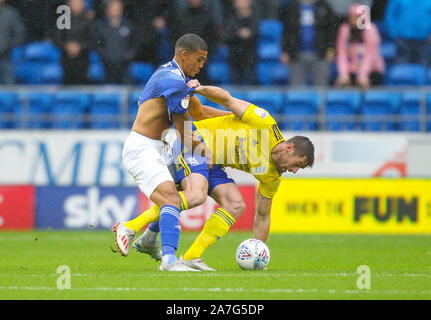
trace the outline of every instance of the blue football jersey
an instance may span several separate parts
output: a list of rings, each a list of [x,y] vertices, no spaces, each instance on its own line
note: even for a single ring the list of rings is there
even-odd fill
[[[176,62],[173,60],[160,66],[153,74],[147,83],[139,99],[138,104],[139,105],[148,100],[159,97],[165,97],[170,119],[172,113],[177,113],[181,114],[187,112],[188,105],[193,89],[187,86],[186,84],[190,79],[186,78],[183,72]]]

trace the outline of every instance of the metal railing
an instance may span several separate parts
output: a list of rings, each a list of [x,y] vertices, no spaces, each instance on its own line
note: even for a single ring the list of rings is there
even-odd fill
[[[0,88],[0,93],[15,93],[17,98],[16,105],[8,110],[3,107],[0,98],[0,129],[129,129],[135,118],[136,113],[131,111],[129,107],[138,102],[130,100],[132,96],[144,88],[140,87],[126,86],[82,86],[70,87],[48,86],[12,86],[8,87],[4,86]],[[305,91],[316,92],[321,96],[316,114],[299,114],[292,116],[282,113],[272,114],[282,129],[291,130],[321,130],[340,131],[347,130],[370,131],[414,131],[431,132],[431,105],[427,105],[427,94],[431,94],[431,87],[381,87],[376,90],[397,94],[402,94],[408,92],[416,92],[420,94],[420,109],[418,114],[402,114],[395,113],[388,115],[372,115],[359,113],[350,115],[326,114],[326,95],[335,88],[314,88],[306,87],[302,88],[280,87],[226,86],[225,88],[234,94],[240,92],[246,94],[252,91],[262,91],[286,93],[292,91]],[[46,93],[54,95],[59,92],[69,92],[83,94],[120,94],[119,114],[92,114],[88,108],[83,112],[64,112],[57,114],[49,111],[38,113],[30,107],[29,95],[36,93]],[[359,90],[344,89],[349,92],[358,92],[365,93]],[[259,106],[266,108],[265,104]]]

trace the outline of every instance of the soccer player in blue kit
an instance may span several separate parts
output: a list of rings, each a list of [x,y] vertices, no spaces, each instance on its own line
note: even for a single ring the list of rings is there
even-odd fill
[[[168,166],[169,153],[167,143],[163,141],[165,132],[173,125],[180,136],[182,143],[189,141],[195,147],[201,141],[193,141],[191,134],[185,130],[184,122],[190,119],[189,114],[197,121],[230,113],[218,110],[201,104],[198,98],[192,94],[193,89],[187,85],[192,77],[196,76],[203,67],[208,54],[208,47],[204,40],[195,34],[186,34],[177,41],[175,47],[175,56],[173,60],[159,67],[148,81],[138,102],[139,106],[138,112],[130,133],[124,144],[122,157],[124,166],[144,194],[160,208],[159,230],[152,230],[160,233],[162,250],[161,258],[158,244],[147,248],[148,253],[162,261],[159,269],[163,271],[196,271],[176,258],[176,250],[178,246],[180,231],[179,219],[181,211],[186,209],[184,205],[184,195],[178,192]],[[134,230],[133,224],[116,223],[113,227],[116,237],[117,248],[124,257],[128,255],[130,244],[138,230]],[[207,181],[200,181],[203,177],[197,173],[191,180],[193,185],[199,186],[206,185]]]

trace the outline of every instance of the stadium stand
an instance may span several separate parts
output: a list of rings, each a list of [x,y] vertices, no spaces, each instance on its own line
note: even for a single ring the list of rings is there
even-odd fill
[[[60,91],[54,95],[54,102],[51,108],[51,128],[56,129],[81,129],[86,127],[85,122],[86,114],[90,99],[90,95],[84,92],[68,91]]]
[[[206,65],[209,83],[217,85],[227,86],[234,96],[248,100],[269,110],[278,120],[282,129],[297,130],[328,130],[333,131],[356,130],[385,131],[389,130],[412,131],[431,131],[431,90],[425,85],[431,85],[431,68],[418,64],[396,64],[397,52],[397,45],[388,32],[388,27],[381,21],[376,22],[382,36],[381,51],[386,63],[385,86],[366,90],[355,88],[339,89],[306,87],[305,90],[288,87],[290,78],[289,66],[279,63],[283,25],[279,20],[264,19],[259,22],[258,42],[257,87],[242,86],[230,87],[231,82],[228,62],[229,50],[227,45],[221,42],[214,45]],[[101,91],[96,87],[78,87],[66,91],[61,87],[63,75],[61,64],[61,52],[49,39],[24,44],[14,48],[11,53],[11,59],[14,66],[18,85],[32,85],[28,91],[25,86],[4,90],[0,94],[0,128],[46,129],[101,128],[125,128],[131,126],[138,108],[137,103],[142,88],[157,66],[146,62],[132,62],[128,70],[131,85]],[[92,84],[103,85],[105,78],[105,71],[100,56],[92,49],[89,54],[90,62],[87,76]],[[167,59],[166,51],[171,48],[166,37],[160,48],[160,55]],[[204,98],[200,97],[201,103],[222,109],[226,109]],[[331,77],[333,81],[337,74],[336,66],[332,64]],[[93,1],[87,0],[87,8],[93,8]]]
[[[94,94],[94,95],[89,107],[89,113],[91,120],[90,127],[96,129],[115,129],[120,127],[118,119],[120,115],[121,101],[121,95],[117,93],[109,93],[107,94],[101,93]]]
[[[356,123],[356,116],[359,110],[361,102],[361,96],[360,92],[356,91],[340,91],[332,90],[327,93],[326,98],[325,110],[325,114],[327,121],[325,124],[325,129],[332,131],[353,130],[357,128]]]
[[[390,131],[395,130],[395,116],[399,110],[399,94],[390,93],[385,91],[367,91],[364,96],[363,104],[361,108],[361,126],[362,130],[373,131]]]
[[[426,71],[427,73],[426,67],[419,64],[398,64],[391,67],[388,73],[387,82],[388,85],[425,85],[427,81],[426,76]]]
[[[419,119],[421,112],[421,106],[422,108],[421,100],[421,96],[420,92],[412,91],[402,93],[400,101],[400,109],[399,107],[401,121],[399,123],[399,129],[402,131],[420,131],[421,125]]]
[[[285,117],[282,125],[282,129],[299,131],[303,130],[317,130],[318,126],[317,121],[317,117],[320,105],[320,96],[318,92],[312,91],[292,91],[285,93],[285,100],[286,106],[282,112]]]

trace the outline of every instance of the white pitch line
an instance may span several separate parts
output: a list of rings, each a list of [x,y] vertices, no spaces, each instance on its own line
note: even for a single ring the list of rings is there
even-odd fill
[[[423,290],[419,291],[409,290],[350,290],[328,289],[305,289],[301,288],[295,289],[285,288],[271,289],[227,288],[197,288],[193,287],[175,288],[170,287],[168,288],[146,288],[124,287],[73,287],[69,290],[60,290],[55,287],[48,287],[40,286],[42,287],[20,286],[0,286],[1,291],[9,290],[22,291],[90,291],[117,292],[121,291],[128,292],[163,292],[168,291],[170,292],[174,291],[189,292],[204,292],[211,293],[218,292],[222,293],[227,292],[264,293],[317,293],[340,294],[364,294],[368,295],[373,294],[431,294],[431,290]]]
[[[263,272],[256,272],[252,273],[245,271],[236,273],[220,273],[212,272],[190,273],[182,273],[181,277],[255,277],[260,277],[258,276],[267,277],[357,277],[358,273],[309,273],[288,273],[278,274]],[[431,278],[431,274],[417,273],[372,273],[371,277],[391,277],[424,278]],[[54,277],[59,275],[57,273],[49,274],[20,274],[0,273],[0,277],[8,277],[12,276],[23,277]],[[104,276],[109,276],[111,277],[116,276],[123,277],[123,274],[111,274],[105,273],[85,274],[81,274],[72,274],[72,276],[77,277]],[[162,272],[152,272],[150,273],[142,273],[128,274],[128,276],[141,277],[161,276]],[[166,276],[166,273],[162,274]],[[175,276],[179,276],[176,273]]]

